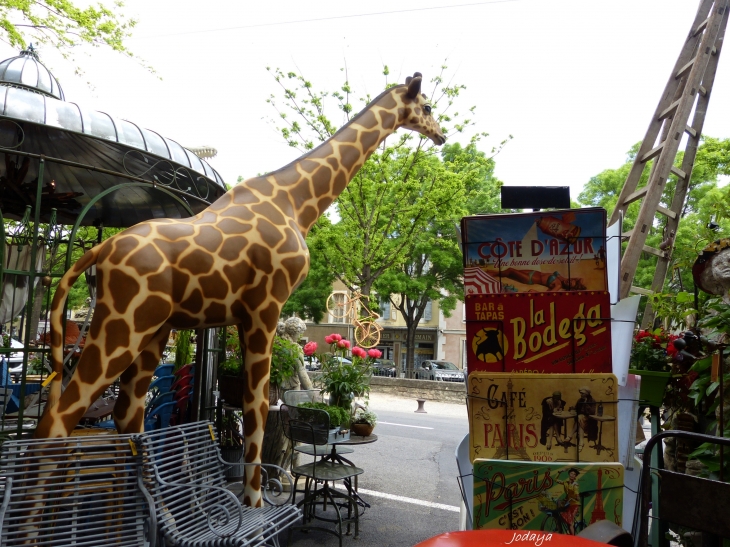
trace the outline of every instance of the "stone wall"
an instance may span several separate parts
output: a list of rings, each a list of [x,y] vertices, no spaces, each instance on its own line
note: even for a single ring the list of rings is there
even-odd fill
[[[392,394],[400,397],[452,403],[466,404],[466,383],[458,382],[449,382],[373,376],[370,383],[372,392]],[[308,372],[316,386],[316,379],[319,374],[318,372]]]

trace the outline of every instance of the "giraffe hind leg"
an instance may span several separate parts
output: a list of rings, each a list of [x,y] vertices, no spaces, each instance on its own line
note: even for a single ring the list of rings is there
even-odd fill
[[[122,434],[142,433],[144,429],[144,421],[145,399],[153,373],[160,361],[171,330],[170,326],[162,326],[140,354],[122,374],[120,378],[120,385],[119,394],[113,412],[114,419],[118,432]]]

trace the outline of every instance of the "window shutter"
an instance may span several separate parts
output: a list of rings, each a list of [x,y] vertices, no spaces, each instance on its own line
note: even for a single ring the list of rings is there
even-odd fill
[[[390,319],[391,313],[391,303],[389,299],[383,299],[380,303],[381,311],[381,315],[385,320]]]
[[[432,318],[432,301],[428,301],[424,310],[424,321],[430,321]]]

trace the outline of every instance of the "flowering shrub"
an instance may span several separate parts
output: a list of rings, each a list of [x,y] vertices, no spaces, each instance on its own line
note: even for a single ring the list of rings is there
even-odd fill
[[[320,361],[322,368],[322,374],[316,381],[323,393],[329,393],[331,397],[331,404],[345,407],[349,407],[353,396],[367,396],[370,389],[369,381],[372,375],[372,361],[381,356],[382,352],[375,349],[366,350],[358,346],[352,347],[350,342],[338,334],[334,333],[325,337],[325,341],[330,347],[330,352],[326,354],[316,354],[318,346],[316,342],[308,342],[303,349],[305,356],[316,357]],[[351,347],[351,353],[352,361],[349,363],[345,360]]]
[[[671,363],[672,359],[678,352],[673,343],[679,336],[667,333],[660,328],[653,331],[641,330],[635,335],[630,360],[630,368],[638,370],[642,370],[662,372],[669,372],[671,369]]]

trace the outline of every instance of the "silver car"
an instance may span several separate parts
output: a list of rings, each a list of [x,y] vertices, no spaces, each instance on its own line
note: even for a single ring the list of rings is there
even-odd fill
[[[461,382],[465,382],[465,377],[464,372],[451,362],[440,360],[426,360],[421,363],[421,367],[416,369],[416,379],[422,379],[440,381]]]

